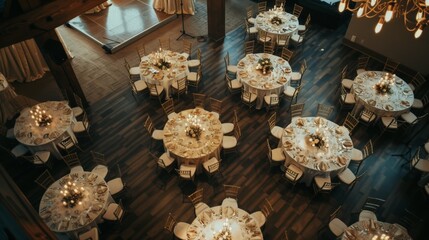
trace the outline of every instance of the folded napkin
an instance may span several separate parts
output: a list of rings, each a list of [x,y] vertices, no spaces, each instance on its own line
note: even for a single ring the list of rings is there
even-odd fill
[[[38,145],[42,143],[43,141],[44,140],[40,138],[36,138],[34,141],[34,144]]]
[[[342,143],[345,148],[352,148],[353,147],[353,143],[350,141],[345,141]]]
[[[285,132],[288,134],[292,134],[294,132],[293,129],[294,128],[288,127],[286,129],[285,127]]]
[[[307,158],[305,157],[307,156],[301,155],[297,155],[296,159],[297,157],[297,162],[301,163],[305,163]]]
[[[327,171],[328,169],[328,167],[326,163],[324,162],[320,162],[318,166],[318,168],[322,171]]]
[[[411,103],[410,105],[410,102],[402,100],[401,102],[401,106],[402,105],[406,107],[410,107]]]
[[[296,120],[296,124],[299,126],[304,126],[305,124],[305,119],[299,118]]]
[[[290,150],[292,148],[293,144],[289,141],[285,141],[283,144],[283,147],[287,149],[288,150]]]
[[[323,118],[319,117],[315,117],[313,121],[314,121],[315,124],[321,124],[321,125],[325,123],[325,120]]]
[[[340,163],[342,165],[346,165],[347,161],[345,157],[341,156],[339,156],[337,157],[338,163]]]
[[[368,99],[370,100],[367,100],[367,103],[372,106],[375,106],[376,105],[376,101],[372,99]]]

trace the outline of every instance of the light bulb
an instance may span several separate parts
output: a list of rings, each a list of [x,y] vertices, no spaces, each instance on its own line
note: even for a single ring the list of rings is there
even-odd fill
[[[371,0],[370,4],[372,8],[373,7],[376,5],[377,1],[378,0]]]
[[[426,7],[429,7],[429,0],[426,0],[425,3]]]
[[[416,15],[416,20],[418,23],[423,16],[423,11],[419,10]]]
[[[346,6],[347,0],[341,0],[338,8],[339,10],[339,12],[343,12],[344,11]],[[429,1],[429,0],[426,0],[428,1]]]
[[[358,18],[362,17],[364,10],[364,6],[365,5],[361,4],[357,12],[357,16]]]
[[[420,26],[418,28],[415,32],[414,36],[416,39],[419,38],[422,34],[423,30],[426,25],[427,24],[420,24]]]
[[[385,22],[389,22],[393,17],[393,11],[396,4],[394,3],[390,3],[387,8],[384,18],[385,18]]]
[[[375,32],[376,34],[380,32],[382,29],[384,22],[384,18],[382,17],[381,16],[375,28]]]

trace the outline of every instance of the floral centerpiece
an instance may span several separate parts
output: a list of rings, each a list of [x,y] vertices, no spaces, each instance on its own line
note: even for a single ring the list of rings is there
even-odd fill
[[[202,133],[202,128],[200,126],[196,125],[191,125],[186,127],[186,135],[190,137],[195,138],[198,140],[199,140]]]
[[[277,17],[279,16],[274,16],[271,20],[271,22],[270,20],[271,24],[276,25],[278,26],[282,24],[282,22],[281,18]]]
[[[53,119],[51,115],[46,112],[47,111],[43,109],[38,105],[36,105],[35,109],[30,110],[31,118],[34,119],[35,123],[36,126],[40,127],[44,127],[49,126],[52,122]]]
[[[194,138],[195,138],[198,140],[199,140],[201,135],[205,129],[202,127],[201,120],[199,116],[200,111],[198,110],[200,109],[196,109],[192,114],[188,114],[186,117],[185,132],[187,137],[188,136]]]
[[[64,195],[62,199],[62,203],[64,207],[70,208],[74,208],[77,205],[81,205],[84,194],[83,196],[83,191],[84,191],[83,187],[76,187],[76,184],[69,181],[63,186],[64,190],[61,190],[60,193]]]
[[[268,58],[262,58],[258,60],[258,65],[257,63],[256,69],[261,70],[262,72],[262,74],[266,74],[273,69],[273,67],[270,59]]]
[[[163,70],[167,69],[171,67],[171,63],[165,60],[165,58],[161,58],[157,60],[154,65],[158,68],[162,70]]]
[[[382,80],[380,81],[374,85],[374,87],[375,91],[379,94],[385,95],[386,94],[391,94],[391,86],[389,82],[384,80]]]
[[[232,229],[229,223],[228,217],[222,225],[222,229],[218,232],[214,234],[213,240],[232,240],[232,235],[231,233]]]
[[[309,142],[311,146],[316,147],[319,149],[324,148],[328,148],[329,146],[327,142],[324,134],[317,129],[316,129],[315,133],[309,134],[308,139]]]

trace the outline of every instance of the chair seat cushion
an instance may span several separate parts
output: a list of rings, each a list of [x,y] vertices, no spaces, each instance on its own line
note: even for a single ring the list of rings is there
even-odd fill
[[[323,186],[325,182],[331,182],[331,178],[329,176],[327,177],[319,175],[320,176],[315,176],[314,179],[316,186],[320,189],[325,190],[330,190],[331,187],[329,186],[330,187],[325,186],[324,189],[322,189]]]
[[[11,151],[11,152],[16,158],[24,155],[29,151],[28,148],[21,144],[18,144],[18,145],[14,147]]]
[[[45,163],[49,160],[50,156],[50,152],[48,151],[39,151],[34,154],[34,155],[38,157],[41,160],[36,160],[35,163],[38,164],[36,161],[40,161],[40,163]]]
[[[408,112],[403,114],[402,113],[401,118],[404,120],[408,123],[410,123],[410,124],[417,120],[417,116],[413,113],[412,112]]]
[[[302,41],[299,34],[294,34],[291,36],[291,40],[294,40],[292,41],[298,42]]]
[[[428,152],[429,154],[429,142],[427,142],[426,144],[425,142],[424,148],[427,154]]]
[[[200,65],[200,60],[196,59],[192,59],[194,60],[190,60],[186,63],[188,63],[188,67],[192,67],[190,68],[196,67]]]
[[[264,100],[267,105],[275,105],[279,103],[278,100],[280,99],[276,98],[273,102],[271,99],[272,96],[277,96],[276,94],[272,94],[270,95],[264,96]]]
[[[293,97],[294,94],[296,89],[294,87],[288,86],[287,86],[283,93],[287,96],[289,97]]]
[[[361,150],[354,148],[353,147],[351,154],[351,160],[354,161],[362,161],[363,159],[363,152]]]
[[[114,213],[117,208],[118,208],[118,204],[116,203],[111,203],[107,208],[107,209],[103,216],[104,219],[112,221],[116,221],[117,219],[117,218]],[[122,208],[118,215],[119,216],[121,216],[123,212]]]
[[[357,69],[356,71],[357,75],[358,75],[366,71],[365,69],[361,68],[362,69]]]
[[[215,117],[213,118],[219,119],[220,115],[219,117],[219,113],[213,111],[209,112]]]
[[[238,68],[236,67],[238,66],[232,65],[228,65],[227,68],[228,71],[232,73],[236,73]]]
[[[346,229],[347,229],[347,225],[344,222],[337,218],[334,218],[333,220],[328,223],[329,228],[334,235],[338,237],[343,234]]]
[[[296,80],[294,81],[299,80],[301,79],[301,73],[299,72],[293,72],[289,75],[291,75],[291,80]]]
[[[72,110],[74,117],[78,117],[79,116],[83,113],[83,109],[81,107],[77,106],[78,107],[73,107]]]
[[[173,112],[167,115],[168,120],[170,120],[176,118],[177,114],[178,113]]]
[[[257,33],[259,31],[255,28],[257,27],[250,27],[249,30],[250,33],[253,34]]]
[[[232,132],[234,128],[234,124],[232,123],[222,123],[222,130],[223,134],[227,134]]]
[[[95,173],[100,177],[104,179],[106,176],[108,172],[108,167],[104,165],[98,164],[100,165],[95,166],[92,170],[91,172]]]
[[[247,20],[250,24],[254,24],[256,19],[252,17],[250,18],[247,19]]]
[[[237,139],[233,136],[224,136],[222,142],[222,146],[224,149],[228,149],[233,148],[237,145]]]
[[[238,204],[236,199],[228,197],[226,198],[222,201],[222,207],[226,207],[227,206],[233,207],[233,209],[237,209],[238,208]]]
[[[176,237],[183,240],[187,239],[187,235],[188,227],[191,226],[187,223],[183,222],[178,222],[174,227],[174,228],[173,232]]]
[[[197,72],[190,72],[189,74],[188,72],[187,79],[188,81],[192,81],[194,82],[199,81],[199,77],[198,75]],[[198,77],[197,79],[197,75]]]
[[[305,31],[306,30],[306,26],[304,25],[299,25],[298,27],[298,31]]]
[[[368,123],[374,121],[376,119],[376,115],[368,111],[364,110],[361,115],[360,118],[362,120]]]
[[[208,172],[210,172],[209,166],[210,166],[218,162],[218,160],[214,157],[211,158],[203,163],[203,168]],[[211,172],[213,172],[217,171],[219,167],[215,168],[217,169],[211,169]]]
[[[169,166],[176,160],[170,156],[169,155],[167,152],[164,153],[158,158],[162,159],[162,160],[167,168]]]
[[[240,89],[242,87],[242,83],[235,79],[230,81],[231,85],[231,88],[234,89]]]
[[[79,121],[75,123],[74,122],[73,128],[73,132],[78,133],[85,132],[88,127],[88,123],[87,121],[83,122],[84,121]]]
[[[131,67],[129,71],[130,74],[133,75],[138,75],[140,78],[140,67]]]
[[[190,171],[190,177],[193,177],[195,174],[196,170],[196,166],[194,165],[189,165],[181,164],[180,166],[180,170],[183,171]],[[185,175],[181,175],[182,178],[189,178],[189,176]]]
[[[180,54],[184,57],[186,58],[184,59],[188,59],[189,57],[189,53],[184,52]]]
[[[161,130],[155,129],[152,134],[152,138],[158,140],[163,140],[164,134],[163,130]]]
[[[423,108],[423,103],[421,99],[414,99],[413,103],[411,107],[414,108],[420,109]]]
[[[195,207],[195,213],[197,217],[207,209],[210,208],[206,203],[200,202],[196,204]]]
[[[123,190],[124,186],[122,179],[118,177],[119,178],[115,178],[107,182],[108,188],[109,186],[109,190],[112,196],[117,193],[118,193]]]
[[[342,82],[341,83],[343,87],[347,89],[351,89],[353,84],[353,80],[349,79],[342,79]]]
[[[251,215],[255,220],[257,223],[259,228],[263,226],[264,225],[266,221],[266,217],[265,216],[261,211],[258,211],[251,214]]]
[[[150,94],[154,96],[158,96],[158,94],[161,94],[164,90],[163,86],[159,85],[153,85],[156,87],[151,87],[150,90]]]
[[[343,101],[345,102],[343,103],[350,104],[355,104],[355,99],[354,94],[348,93],[344,96],[344,95],[341,96]]]
[[[417,163],[417,159],[413,158],[411,163],[414,167],[416,169],[420,171],[425,173],[429,172],[429,160],[424,159],[420,159]]]
[[[95,227],[93,227],[93,228],[85,232],[80,234],[79,236],[79,240],[90,240],[88,239],[94,240],[98,240],[99,238],[98,229]]]
[[[252,94],[248,95],[244,95],[242,96],[242,100],[248,103],[251,103],[255,101],[257,97],[257,95],[255,94]]]
[[[370,220],[370,219],[375,220],[377,220],[377,217],[375,213],[371,211],[367,210],[362,210],[359,215],[359,221]]]
[[[296,179],[294,175],[292,175],[286,171],[285,172],[285,176],[289,179],[293,181],[295,181],[301,178],[303,174],[303,171],[299,168],[293,164],[290,164],[288,167],[289,170],[290,168],[293,172],[297,173]]]
[[[415,91],[415,87],[412,83],[408,83],[408,86],[412,89],[410,90]]]
[[[285,155],[284,157],[283,150],[280,148],[274,148],[276,149],[272,149],[272,160],[278,162],[284,161],[285,159]]]
[[[270,42],[271,41],[271,37],[267,36],[268,37],[260,37],[257,39],[261,42],[265,43],[266,42]]]
[[[139,80],[137,81],[136,81],[133,83],[136,89],[136,91],[142,91],[146,89],[147,89],[147,85],[145,81],[143,80]]]
[[[78,172],[83,172],[84,170],[82,166],[78,165],[79,166],[75,166],[70,169],[70,174]]]
[[[397,121],[392,117],[382,117],[381,119],[382,123],[385,127],[389,127],[391,129],[395,129],[399,126],[397,126]],[[392,122],[393,120],[393,124]]]
[[[350,185],[356,178],[355,174],[348,168],[346,168],[346,169],[338,174],[338,178],[344,183],[348,185]]]
[[[271,130],[271,134],[278,139],[280,139],[282,137],[283,133],[283,128],[282,128],[278,126],[274,126]]]

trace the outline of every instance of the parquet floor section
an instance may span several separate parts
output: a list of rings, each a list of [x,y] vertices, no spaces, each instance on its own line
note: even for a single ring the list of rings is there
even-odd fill
[[[62,34],[67,32],[67,42],[78,38],[69,47],[78,53],[73,61],[73,66],[91,105],[87,110],[90,116],[92,141],[82,136],[79,140],[84,151],[78,153],[85,169],[90,170],[93,165],[90,160],[90,150],[97,151],[105,154],[111,170],[106,179],[115,178],[115,165],[119,164],[128,187],[123,199],[126,212],[122,224],[104,223],[100,225],[102,239],[168,239],[172,236],[162,229],[169,212],[174,213],[178,220],[190,223],[194,218],[194,207],[185,197],[197,188],[205,188],[205,203],[212,206],[219,205],[223,199],[222,184],[240,185],[239,206],[249,212],[257,211],[264,198],[268,198],[273,205],[274,211],[267,221],[263,230],[264,239],[282,239],[284,230],[288,230],[290,239],[317,239],[319,230],[326,226],[330,213],[342,203],[344,209],[339,217],[347,223],[352,225],[357,219],[357,214],[367,196],[385,198],[386,202],[378,216],[382,221],[395,222],[407,207],[420,215],[425,220],[411,232],[415,239],[425,239],[429,231],[423,227],[428,225],[429,209],[427,205],[428,199],[417,184],[420,176],[418,172],[410,172],[402,159],[391,155],[405,150],[406,137],[386,133],[377,143],[374,156],[367,160],[361,170],[365,175],[349,193],[346,186],[340,186],[328,195],[320,195],[313,199],[313,189],[299,183],[292,192],[290,186],[281,181],[281,172],[279,168],[270,168],[267,161],[264,142],[268,135],[267,120],[269,116],[264,109],[250,111],[240,103],[240,95],[230,95],[225,87],[223,58],[228,51],[235,64],[244,54],[244,31],[241,27],[227,34],[223,43],[204,42],[195,44],[192,49],[201,48],[203,55],[203,80],[198,92],[223,100],[222,122],[232,121],[232,110],[237,109],[242,133],[238,153],[222,156],[222,176],[210,181],[204,174],[198,175],[196,185],[181,183],[176,175],[157,173],[156,164],[148,155],[150,140],[143,126],[147,115],[151,116],[157,128],[162,128],[167,120],[157,99],[151,99],[146,95],[138,95],[137,100],[132,96],[121,58],[126,57],[137,63],[137,55],[132,45],[112,55],[106,55],[92,43],[78,37],[67,29],[61,29]],[[354,65],[359,54],[341,45],[345,27],[333,31],[314,24],[308,33],[306,42],[295,50],[295,55],[291,63],[294,70],[298,69],[300,61],[306,59],[309,67],[303,79],[303,89],[298,98],[298,102],[306,102],[304,117],[316,114],[317,103],[336,105],[332,120],[341,124],[347,111],[340,111],[338,104],[338,75],[345,64]],[[4,165],[36,210],[43,192],[32,180],[44,170],[25,163],[6,161]],[[351,139],[359,149],[367,140],[380,133],[377,127],[359,126]],[[171,36],[171,29],[178,29],[177,22],[172,22],[162,30],[153,33],[139,43],[145,43],[153,48],[159,37]],[[290,122],[287,102],[283,99],[278,110],[278,125],[285,126]],[[176,112],[193,107],[191,93],[175,101]],[[67,173],[66,165],[60,160],[56,160],[52,173],[58,178]],[[425,126],[423,134],[419,134],[412,144],[421,144],[429,130]],[[159,143],[153,151],[159,154],[164,150]],[[322,231],[319,239],[334,239]],[[102,70],[101,76],[88,74]],[[404,136],[412,136],[415,132],[409,132]],[[181,45],[174,45],[174,49],[180,49]],[[378,63],[373,63],[374,68],[380,67]],[[86,50],[80,52],[77,47]]]

